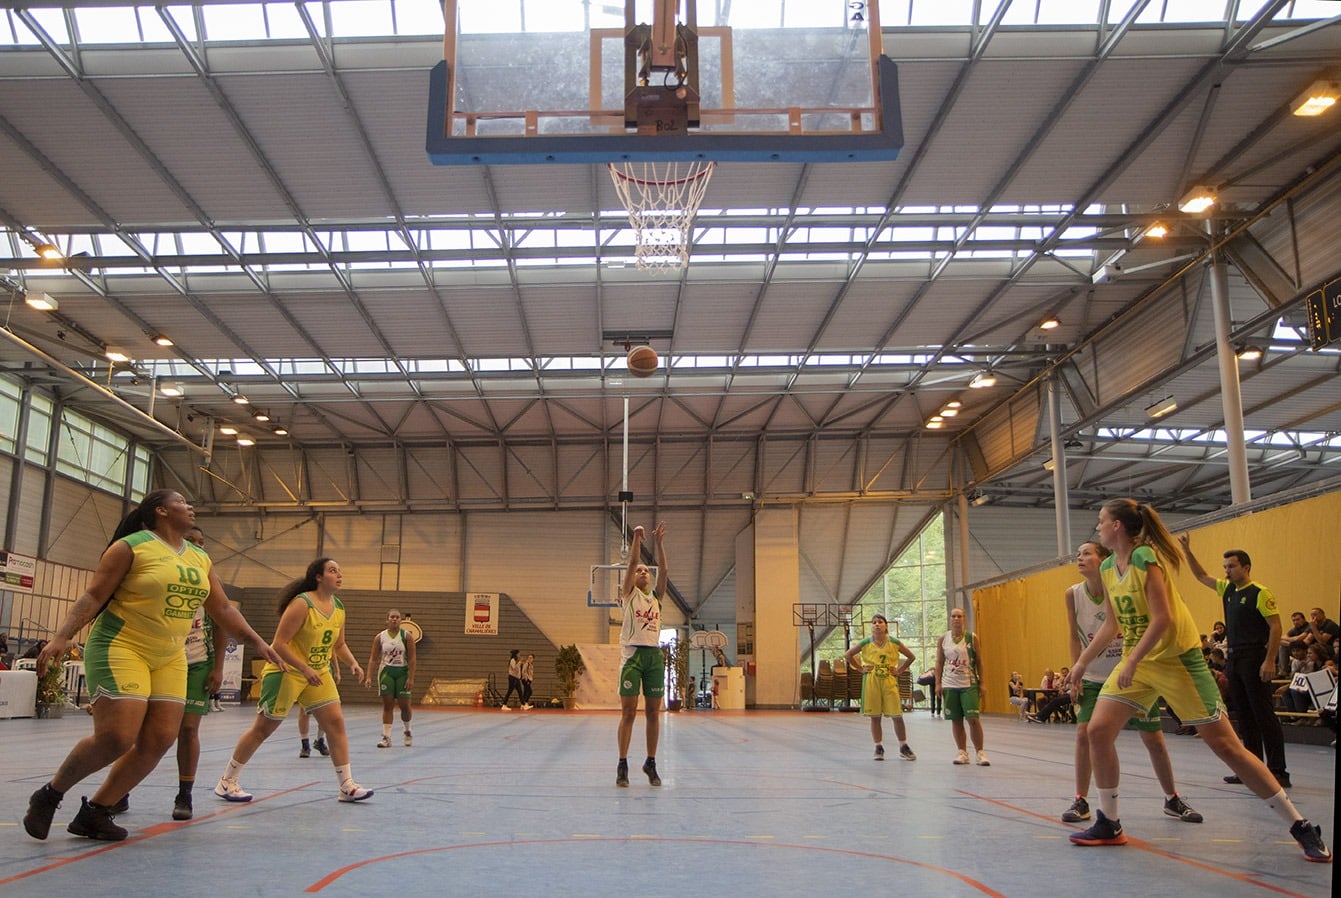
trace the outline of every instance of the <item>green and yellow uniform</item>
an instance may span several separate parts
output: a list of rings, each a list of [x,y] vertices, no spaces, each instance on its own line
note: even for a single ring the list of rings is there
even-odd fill
[[[901,717],[902,712],[897,673],[902,657],[900,651],[901,641],[890,635],[881,646],[868,637],[857,644],[864,673],[862,684],[861,711],[864,716],[875,717],[885,716]]]
[[[90,694],[95,701],[102,696],[184,702],[187,665],[183,648],[197,610],[210,593],[209,575],[211,564],[208,554],[187,541],[180,550],[172,548],[152,531],[143,530],[123,538],[133,553],[132,565],[94,622],[86,645],[85,666]]]
[[[330,669],[330,663],[345,622],[345,611],[339,596],[332,596],[333,606],[329,615],[318,609],[309,593],[301,593],[293,600],[306,602],[306,614],[302,625],[287,645],[290,651],[321,676],[320,685],[311,685],[303,673],[294,669],[282,671],[272,663],[267,663],[262,670],[258,710],[268,718],[284,720],[295,701],[309,712],[332,702],[338,702],[340,697]]]
[[[1142,545],[1134,549],[1125,571],[1118,571],[1114,555],[1101,562],[1100,573],[1121,630],[1123,645],[1123,661],[1114,668],[1101,690],[1100,696],[1123,702],[1144,716],[1161,695],[1185,725],[1193,726],[1217,720],[1223,711],[1219,690],[1205,663],[1195,622],[1166,570],[1164,580],[1171,621],[1161,638],[1139,662],[1131,684],[1124,689],[1117,684],[1128,656],[1149,627],[1151,619],[1146,588],[1150,567],[1164,567],[1152,548]]]

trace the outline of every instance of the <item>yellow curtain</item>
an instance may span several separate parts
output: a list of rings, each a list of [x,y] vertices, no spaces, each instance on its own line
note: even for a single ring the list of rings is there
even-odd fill
[[[1243,549],[1252,559],[1252,578],[1271,589],[1276,597],[1284,631],[1289,628],[1290,613],[1321,606],[1332,620],[1338,620],[1338,601],[1341,597],[1341,551],[1337,551],[1335,534],[1341,521],[1341,491],[1280,507],[1247,515],[1192,531],[1192,549],[1211,576],[1223,577],[1222,561],[1224,550]],[[1063,599],[1066,588],[1080,579],[1073,565],[1069,565],[973,592],[973,625],[979,639],[984,678],[982,709],[988,712],[1014,712],[1007,700],[1010,672],[1020,671],[1027,686],[1036,686],[1046,666],[1056,670],[1071,663]],[[1202,632],[1209,633],[1213,623],[1224,618],[1217,594],[1197,581],[1186,563],[1175,576],[1176,586]]]

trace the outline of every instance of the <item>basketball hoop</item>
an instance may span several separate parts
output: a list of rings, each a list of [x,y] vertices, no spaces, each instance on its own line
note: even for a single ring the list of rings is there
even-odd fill
[[[615,188],[627,211],[636,239],[636,259],[639,268],[661,273],[687,268],[692,221],[701,204],[715,166],[713,162],[694,161],[683,167],[672,161],[659,169],[656,163],[610,163],[609,168]]]

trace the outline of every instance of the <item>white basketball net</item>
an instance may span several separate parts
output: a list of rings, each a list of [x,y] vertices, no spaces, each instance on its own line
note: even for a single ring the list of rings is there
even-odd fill
[[[628,213],[630,224],[635,233],[637,264],[639,268],[661,273],[685,268],[688,264],[692,221],[702,201],[715,166],[713,162],[696,161],[688,163],[610,163],[609,168],[615,188]]]

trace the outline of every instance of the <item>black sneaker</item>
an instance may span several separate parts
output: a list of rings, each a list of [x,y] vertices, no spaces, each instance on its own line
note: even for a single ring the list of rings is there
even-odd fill
[[[901,759],[909,761],[916,761],[917,759],[915,754],[912,750],[909,745],[906,743],[900,746],[899,754]]]
[[[1223,777],[1223,781],[1227,784],[1231,784],[1238,785],[1242,784],[1242,780],[1236,775],[1232,774]]]
[[[1184,822],[1195,823],[1203,823],[1203,816],[1188,806],[1176,793],[1171,799],[1166,800],[1163,807],[1164,813],[1169,816],[1178,818]]]
[[[662,786],[662,782],[657,772],[655,760],[649,757],[642,767],[643,772],[648,776],[650,785],[656,787]]]
[[[310,744],[307,740],[303,740],[300,745],[300,752],[298,756],[300,759],[309,758],[311,754]]]
[[[874,753],[873,760],[880,761],[885,760],[885,750],[883,746],[878,744],[874,748]]]
[[[1096,821],[1089,829],[1073,834],[1069,837],[1073,843],[1086,846],[1125,845],[1128,841],[1119,821],[1109,820],[1101,810],[1095,810]]]
[[[321,756],[329,756],[330,752],[329,748],[324,738],[319,738],[313,743],[313,747]]]
[[[48,784],[44,785],[31,795],[27,811],[23,819],[23,824],[26,831],[33,838],[43,840],[47,838],[55,812],[60,806],[63,796]]]
[[[1290,832],[1301,847],[1307,860],[1313,862],[1328,863],[1332,862],[1332,854],[1323,841],[1320,827],[1309,823],[1307,820],[1299,820],[1292,825]]]
[[[1273,773],[1278,783],[1282,789],[1292,789],[1292,783],[1288,774],[1289,773]]]
[[[192,798],[191,794],[180,794],[175,797],[172,815],[173,820],[183,821],[192,819],[193,815]]]
[[[127,792],[127,795],[123,796],[119,801],[108,807],[108,813],[114,817],[128,812],[130,807],[129,802],[129,796]]]
[[[629,787],[628,768],[627,760],[622,759],[618,763],[617,768],[616,785],[619,787]]]
[[[1081,796],[1077,796],[1070,808],[1063,812],[1060,819],[1064,822],[1071,823],[1081,822],[1090,819],[1091,815],[1090,807],[1086,799]]]
[[[109,807],[96,805],[83,798],[80,810],[67,829],[71,834],[103,841],[120,841],[126,838],[128,831],[113,822]]]

